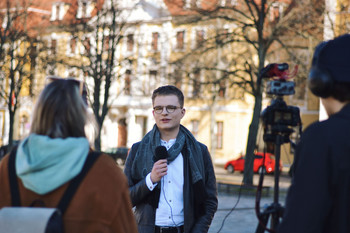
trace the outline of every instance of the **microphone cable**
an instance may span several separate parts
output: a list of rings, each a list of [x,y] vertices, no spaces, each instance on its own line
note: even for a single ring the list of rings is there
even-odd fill
[[[235,210],[240,200],[242,187],[244,183],[243,182],[243,178],[241,184],[242,185],[240,185],[238,194],[238,198],[235,204],[232,208],[226,215],[223,220],[221,225],[218,231],[216,232],[219,233],[220,233],[224,225],[226,220],[231,213]]]
[[[163,195],[166,202],[170,208],[171,219],[175,227],[179,226],[175,223],[175,222],[173,218],[173,215],[172,208],[167,199],[165,193],[164,185],[165,181],[164,182],[164,177],[163,175],[161,182],[163,191]]]

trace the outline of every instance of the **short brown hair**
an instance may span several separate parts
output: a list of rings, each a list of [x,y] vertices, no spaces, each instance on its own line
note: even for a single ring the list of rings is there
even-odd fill
[[[183,108],[184,104],[184,96],[181,90],[176,87],[172,85],[164,85],[166,86],[162,86],[154,90],[152,96],[152,103],[154,103],[154,101],[157,96],[166,95],[173,95],[177,96],[180,104],[180,107]]]

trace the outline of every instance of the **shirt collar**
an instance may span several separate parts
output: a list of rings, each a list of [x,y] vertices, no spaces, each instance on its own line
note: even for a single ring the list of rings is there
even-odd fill
[[[170,139],[167,143],[167,141],[161,139],[161,145],[166,147],[168,151],[168,149],[176,142],[176,139]]]

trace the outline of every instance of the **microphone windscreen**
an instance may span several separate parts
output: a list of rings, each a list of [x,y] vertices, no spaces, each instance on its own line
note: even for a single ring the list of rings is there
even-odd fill
[[[161,159],[166,159],[168,157],[168,153],[166,147],[162,146],[157,146],[155,149],[155,153],[154,160],[155,162]]]

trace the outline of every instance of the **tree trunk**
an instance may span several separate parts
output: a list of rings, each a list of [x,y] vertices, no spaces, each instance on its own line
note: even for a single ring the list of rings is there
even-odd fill
[[[98,127],[97,134],[95,138],[94,144],[95,148],[94,149],[98,151],[102,150],[101,149],[101,137],[102,125],[100,116],[98,116],[95,112],[95,116],[97,121]]]
[[[210,152],[212,159],[213,163],[215,163],[215,157],[217,145],[216,140],[215,130],[216,116],[216,97],[214,93],[214,97],[213,95],[210,111],[211,109],[210,120],[210,131],[211,143]]]
[[[98,134],[96,138],[94,143],[95,147],[96,152],[97,151],[100,151],[101,149],[101,129],[99,129]]]
[[[12,149],[13,145],[14,124],[14,120],[15,112],[10,109],[9,110],[9,134],[8,151],[10,151]]]
[[[252,120],[250,125],[246,150],[245,161],[244,172],[243,183],[247,185],[253,185],[253,169],[254,155],[254,151],[256,147],[257,136],[259,127],[260,114],[262,106],[262,95],[260,91],[255,97],[255,102]]]
[[[9,121],[10,124],[9,129],[9,142],[8,151],[12,150],[13,142],[14,120],[17,107],[17,97],[15,94],[15,81],[16,83],[15,77],[15,73],[14,60],[15,62],[14,53],[13,44],[11,44],[10,55],[10,73],[9,78],[11,82],[10,85],[10,89],[8,101]]]

